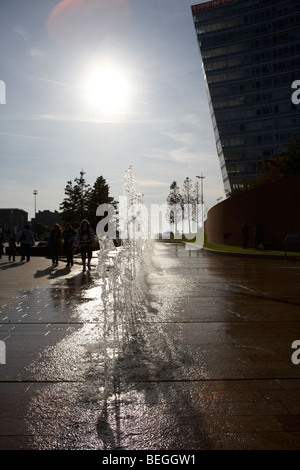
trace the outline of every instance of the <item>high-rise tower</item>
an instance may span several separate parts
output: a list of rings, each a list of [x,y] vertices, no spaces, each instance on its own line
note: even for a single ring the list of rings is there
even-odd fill
[[[296,80],[300,80],[300,0],[215,0],[195,5],[191,7],[201,54],[217,148],[225,189],[229,190],[242,185],[246,182],[258,178],[262,171],[260,163],[285,150],[289,143],[300,136],[300,106],[292,102],[293,84]]]

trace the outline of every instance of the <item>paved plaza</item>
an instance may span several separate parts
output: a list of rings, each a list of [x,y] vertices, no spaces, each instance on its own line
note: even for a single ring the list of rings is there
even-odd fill
[[[249,258],[213,254],[203,250],[188,250],[184,244],[157,243],[135,279],[128,270],[106,291],[97,272],[97,251],[92,259],[92,270],[83,273],[79,258],[70,271],[62,260],[56,270],[50,270],[51,260],[41,257],[32,257],[30,263],[9,262],[6,255],[0,261],[1,290],[0,295],[0,339],[5,345],[5,364],[0,364],[0,449],[149,450],[300,449],[300,365],[292,362],[292,343],[300,338],[300,261],[295,259]]]

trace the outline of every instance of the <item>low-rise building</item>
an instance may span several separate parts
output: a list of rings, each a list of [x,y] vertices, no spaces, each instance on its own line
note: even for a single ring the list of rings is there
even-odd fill
[[[7,237],[12,235],[16,236],[28,222],[28,213],[22,209],[12,208],[2,208],[0,211],[0,227],[2,231]]]

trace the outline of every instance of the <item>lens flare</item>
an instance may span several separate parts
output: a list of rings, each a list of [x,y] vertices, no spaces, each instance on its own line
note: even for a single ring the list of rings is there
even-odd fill
[[[98,44],[100,42],[118,38],[126,30],[130,16],[130,10],[128,0],[63,0],[53,9],[48,19],[47,26],[48,31],[51,37],[63,45],[73,46],[89,44]]]

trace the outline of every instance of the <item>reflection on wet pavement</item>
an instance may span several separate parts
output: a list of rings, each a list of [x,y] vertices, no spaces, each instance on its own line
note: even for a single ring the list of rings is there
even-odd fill
[[[30,401],[26,414],[31,447],[41,449],[120,449],[155,450],[261,448],[299,448],[299,422],[296,418],[300,413],[298,395],[300,372],[290,361],[292,341],[300,338],[299,319],[300,295],[299,290],[300,264],[286,261],[229,258],[209,254],[203,251],[187,251],[184,246],[156,243],[152,252],[146,252],[137,265],[123,267],[119,261],[99,275],[94,271],[54,282],[49,289],[33,289],[21,308],[30,305],[49,331],[55,331],[54,341],[32,358],[31,364],[26,369],[27,391]],[[41,298],[44,303],[43,309],[38,306]]]
[[[209,441],[201,426],[201,418],[193,419],[195,412],[189,399],[190,389],[184,384],[190,380],[189,368],[201,367],[200,362],[177,339],[180,335],[180,329],[176,324],[173,332],[163,327],[173,313],[165,310],[159,311],[153,306],[147,276],[156,274],[150,262],[135,278],[129,276],[125,286],[119,285],[118,292],[110,292],[109,296],[103,294],[104,287],[99,278],[93,276],[88,285],[88,289],[78,289],[80,276],[67,282],[61,289],[55,288],[55,296],[61,294],[61,299],[55,297],[55,304],[66,303],[76,296],[76,308],[73,300],[72,319],[81,324],[81,328],[46,350],[31,369],[39,382],[49,382],[48,386],[43,387],[32,401],[28,418],[34,437],[34,445],[39,448],[80,449],[131,449],[186,448],[188,435],[190,447],[209,448]],[[185,429],[184,438],[182,434],[183,424]]]

